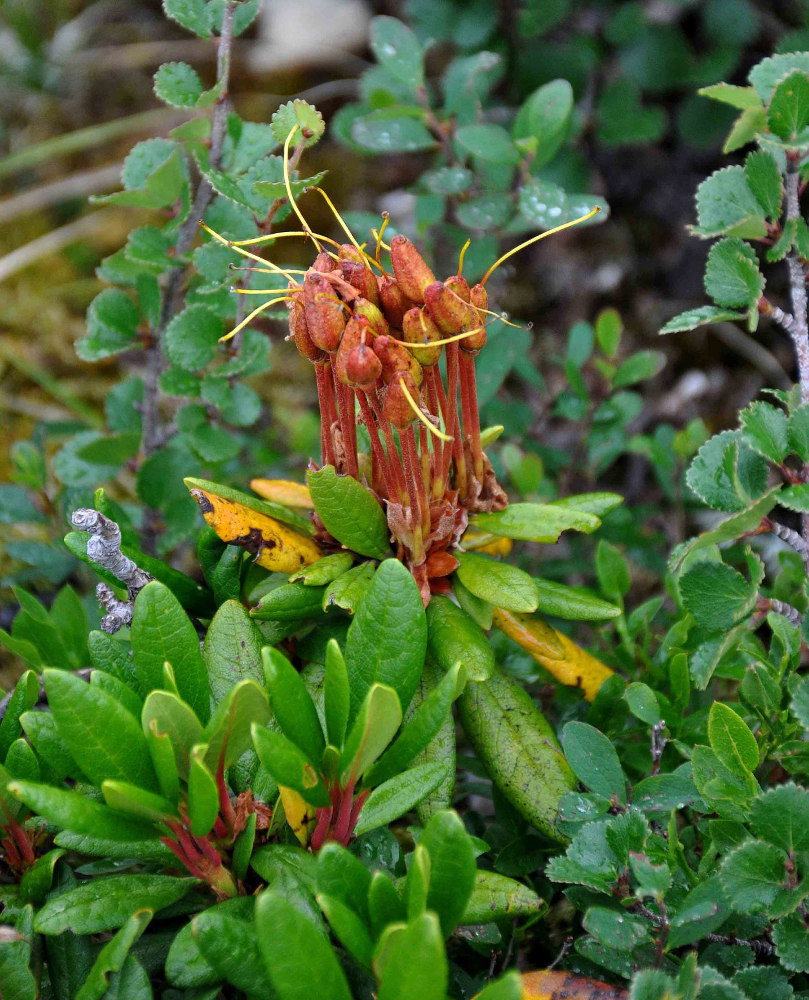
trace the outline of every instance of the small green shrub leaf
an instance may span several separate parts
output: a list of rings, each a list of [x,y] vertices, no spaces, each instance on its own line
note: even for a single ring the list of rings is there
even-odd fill
[[[333,466],[325,466],[320,470],[307,472],[307,480],[315,507],[327,530],[348,549],[371,558],[384,559],[390,552],[390,537],[385,514],[381,506],[374,496],[355,479],[348,476],[338,476]]]
[[[744,721],[733,709],[721,702],[714,702],[709,713],[708,726],[708,734],[711,747],[721,762],[733,772],[741,774],[754,771],[759,762],[759,749],[755,737]]]
[[[482,629],[464,610],[444,596],[434,595],[426,609],[428,633],[428,648],[431,656],[442,670],[448,671],[456,664],[461,664],[468,680],[484,681],[493,673],[495,662],[494,653]]]
[[[488,557],[470,552],[457,552],[456,556],[460,563],[457,574],[464,586],[475,596],[491,604],[511,611],[532,612],[537,609],[539,599],[536,585],[531,577],[523,571],[509,564],[498,562]]]

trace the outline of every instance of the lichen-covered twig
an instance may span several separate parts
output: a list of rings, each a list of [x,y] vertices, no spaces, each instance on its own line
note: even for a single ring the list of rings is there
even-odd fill
[[[88,532],[91,536],[87,543],[87,556],[94,562],[111,573],[127,587],[128,601],[119,600],[107,584],[99,583],[96,589],[97,598],[108,613],[101,620],[101,629],[112,635],[122,627],[131,624],[136,596],[153,578],[151,574],[139,568],[136,563],[121,551],[121,533],[118,524],[95,509],[81,508],[73,512],[71,519],[73,526],[79,530]]]

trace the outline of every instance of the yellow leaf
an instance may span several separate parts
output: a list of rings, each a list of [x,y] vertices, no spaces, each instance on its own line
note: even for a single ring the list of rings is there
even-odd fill
[[[306,803],[296,790],[283,786],[279,786],[279,792],[287,822],[303,847],[307,847],[315,818],[315,808]]]
[[[244,505],[206,490],[194,488],[189,491],[200,506],[205,520],[223,541],[229,544],[239,544],[255,555],[257,564],[271,571],[292,573],[309,564],[322,558],[323,553],[315,542],[289,526]]]
[[[550,971],[540,970],[522,974],[523,1000],[624,1000],[628,995],[627,991],[600,981],[560,971]]]
[[[493,624],[520,645],[544,668],[563,684],[580,687],[588,701],[593,701],[601,685],[614,671],[580,647],[562,633],[554,629],[541,619],[528,614],[520,614],[496,608],[493,614]]]
[[[462,545],[464,549],[486,554],[496,557],[504,557],[509,555],[513,547],[512,539],[485,532],[476,531],[469,529],[462,538]]]
[[[309,509],[315,509],[308,487],[304,484],[292,481],[277,479],[267,479],[257,478],[250,481],[250,488],[264,499],[288,506]]]

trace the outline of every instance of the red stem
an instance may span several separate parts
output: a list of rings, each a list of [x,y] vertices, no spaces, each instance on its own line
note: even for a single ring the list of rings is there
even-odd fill
[[[349,835],[352,835],[357,822],[358,817],[363,805],[369,794],[370,788],[360,793],[356,798],[352,806],[349,828]]]
[[[414,488],[416,492],[417,502],[414,506],[418,512],[420,525],[424,534],[429,534],[430,526],[430,516],[429,501],[425,486],[421,463],[418,455],[414,430],[412,423],[405,431],[400,433],[403,443],[403,454],[407,450]]]
[[[360,390],[357,395],[364,423],[368,431],[372,451],[372,455],[385,487],[388,498],[394,495],[394,485],[391,481],[390,472],[384,450],[378,436],[378,429],[369,405],[367,392]]]
[[[480,435],[480,417],[478,405],[476,385],[476,374],[474,356],[466,352],[461,351],[460,363],[462,399],[466,395],[468,416],[464,415],[464,425],[466,430],[471,436],[471,443],[474,465],[474,472],[478,481],[482,483],[484,471],[484,459]]]
[[[382,430],[385,441],[389,467],[399,495],[392,494],[391,499],[404,503],[404,495],[407,491],[402,464],[389,421],[384,416],[375,391],[371,390],[367,395],[370,404],[378,423]]]
[[[332,831],[333,837],[336,841],[346,847],[350,839],[352,806],[353,802],[353,795],[356,779],[352,778],[342,791],[337,818]]]
[[[23,861],[27,865],[33,864],[35,860],[35,856],[30,839],[26,831],[16,820],[12,820],[8,828],[20,850]]]
[[[7,857],[8,862],[10,866],[17,871],[20,871],[22,867],[22,861],[17,848],[10,837],[0,841],[0,843]]]
[[[456,479],[455,485],[462,497],[466,495],[466,475],[465,460],[463,455],[462,434],[457,407],[458,373],[458,361],[459,349],[457,343],[447,344],[447,434],[453,438],[452,442],[447,442],[444,447],[442,476],[445,483],[449,481],[449,474],[452,456],[454,456]]]
[[[321,421],[321,460],[323,464],[335,465],[335,461],[331,433],[331,426],[334,416],[334,403],[331,382],[326,368],[327,362],[317,362],[315,366]]]
[[[329,830],[333,813],[333,805],[326,807],[318,807],[316,811],[317,820],[316,827],[313,833],[310,844],[313,851],[317,851],[322,847],[326,840]]]
[[[232,836],[235,828],[236,820],[236,813],[230,798],[225,780],[223,767],[220,765],[217,771],[217,782],[220,810],[221,817],[226,825],[226,832]],[[217,830],[217,835],[222,836],[220,835]]]

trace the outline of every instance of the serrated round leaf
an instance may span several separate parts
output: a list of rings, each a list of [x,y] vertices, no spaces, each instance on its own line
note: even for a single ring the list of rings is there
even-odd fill
[[[765,281],[760,271],[754,250],[740,239],[726,238],[713,246],[709,252],[704,281],[706,291],[719,306],[755,306],[764,288]]]
[[[371,48],[379,64],[410,89],[414,91],[424,83],[423,51],[422,46],[414,32],[398,19],[386,16],[378,16],[371,20],[370,41]]]
[[[809,77],[806,72],[797,71],[788,75],[778,83],[772,94],[767,112],[767,121],[770,131],[787,142],[806,137],[803,133],[809,123]]]
[[[288,135],[295,125],[299,126],[298,130],[293,137],[291,144],[296,147],[304,138],[306,147],[314,145],[322,136],[325,130],[325,124],[319,111],[312,105],[301,99],[297,99],[281,105],[273,115],[271,125],[272,133],[277,142],[284,143]],[[310,133],[304,136],[303,132]]]
[[[194,373],[203,368],[217,355],[218,341],[224,332],[222,321],[211,309],[199,303],[189,306],[173,318],[166,329],[163,340],[165,350],[169,360],[180,368]]]
[[[154,89],[156,96],[170,106],[177,108],[190,108],[195,106],[204,90],[202,82],[196,71],[189,64],[182,62],[169,62],[160,66],[154,77]]]
[[[751,190],[744,167],[736,165],[717,170],[699,185],[696,198],[698,218],[697,233],[703,237],[731,234],[749,238],[766,234],[766,225],[764,219],[766,212]]]

